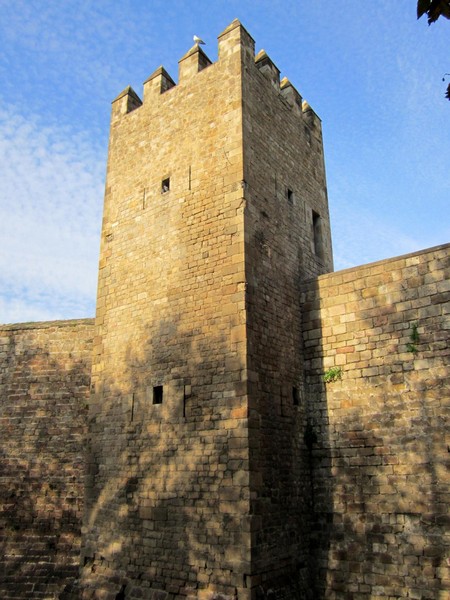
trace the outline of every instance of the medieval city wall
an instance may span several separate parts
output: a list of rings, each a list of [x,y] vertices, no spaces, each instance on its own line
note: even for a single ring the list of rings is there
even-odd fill
[[[96,322],[85,320],[0,326],[0,420],[2,444],[0,487],[0,596],[6,600],[32,598],[83,600],[340,600],[442,600],[449,595],[448,431],[449,381],[449,245],[331,274],[332,254],[320,120],[263,50],[255,57],[253,39],[236,19],[219,37],[218,62],[212,63],[197,44],[180,59],[177,85],[161,66],[144,83],[143,101],[128,87],[113,102],[100,258]]]
[[[0,326],[0,427],[1,449],[0,484],[0,595],[1,599],[56,598],[69,582],[78,575],[84,489],[85,447],[93,330],[93,319],[22,324]]]
[[[449,410],[450,246],[446,245],[409,255],[322,276],[304,286],[303,301],[305,367],[310,426],[306,441],[310,448],[315,524],[312,565],[316,580],[317,597],[364,599],[390,598],[443,599],[448,597],[450,587],[448,559],[450,542],[449,483],[448,465],[450,442],[448,423]]]
[[[311,449],[314,517],[311,569],[315,577],[316,597],[341,598],[351,593],[355,600],[382,598],[445,598],[449,588],[447,559],[449,550],[448,475],[448,383],[449,245],[322,276],[303,287],[306,394],[309,422],[304,444]],[[47,598],[58,595],[77,574],[83,490],[83,452],[92,332],[92,320],[1,326],[1,350],[2,508],[2,598]],[[342,377],[325,384],[322,377],[338,366]]]

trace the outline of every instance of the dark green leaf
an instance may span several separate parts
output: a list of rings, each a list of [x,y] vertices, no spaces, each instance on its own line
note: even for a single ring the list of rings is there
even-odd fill
[[[417,17],[418,19],[424,15],[428,10],[430,5],[430,0],[418,0],[417,5]]]
[[[428,25],[438,20],[442,16],[450,20],[450,0],[418,0],[417,5],[417,18],[421,17],[426,13],[428,17]]]

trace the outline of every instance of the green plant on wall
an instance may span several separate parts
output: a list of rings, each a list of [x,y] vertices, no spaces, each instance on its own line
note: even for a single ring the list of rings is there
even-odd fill
[[[325,383],[329,383],[342,379],[342,368],[337,366],[333,367],[332,367],[325,372],[323,376],[323,380]]]
[[[414,322],[411,326],[411,330],[410,339],[411,340],[406,346],[407,351],[412,353],[415,354],[418,352],[417,345],[420,341],[420,337],[418,331],[418,324]]]

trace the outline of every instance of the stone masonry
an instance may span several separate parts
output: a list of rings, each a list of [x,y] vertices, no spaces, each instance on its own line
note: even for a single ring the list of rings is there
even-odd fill
[[[95,325],[90,320],[5,326],[0,329],[0,388],[2,403],[1,539],[4,549],[0,587],[1,598],[58,598],[65,600],[395,600],[402,598],[445,600],[449,597],[448,407],[449,245],[332,274],[332,250],[320,119],[263,50],[255,55],[254,40],[236,19],[218,38],[218,60],[213,64],[197,44],[180,59],[177,84],[161,66],[144,83],[143,100],[129,87],[113,100]],[[82,509],[83,513],[80,568],[77,573]]]
[[[84,488],[84,448],[87,430],[87,410],[94,326],[93,319],[0,326],[0,421],[1,443],[0,498],[0,595],[1,600],[35,598],[57,598],[69,581],[78,575]]]
[[[304,409],[293,402],[293,391],[302,396],[300,304],[300,281],[331,269],[331,248],[320,122],[286,79],[280,86],[279,71],[263,51],[255,57],[253,39],[236,20],[219,37],[219,59],[213,65],[197,44],[180,60],[177,86],[161,66],[145,83],[143,103],[129,87],[113,103],[101,251],[90,412],[90,453],[83,559],[83,598],[106,597],[147,598],[253,598],[276,582],[280,590],[307,579],[307,537],[309,506],[303,490],[307,471],[302,435]]]
[[[450,597],[449,552],[450,545],[449,478],[450,435],[448,426],[449,408],[450,257],[448,245],[421,252],[323,276],[306,284],[302,295],[305,366],[309,417],[312,431],[311,448],[314,524],[313,568],[318,598],[350,598],[354,600],[411,598],[443,600]],[[341,369],[335,381],[323,383],[323,375],[335,368]]]

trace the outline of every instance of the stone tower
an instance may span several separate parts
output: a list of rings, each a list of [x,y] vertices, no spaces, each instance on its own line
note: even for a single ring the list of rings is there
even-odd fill
[[[102,235],[89,425],[89,462],[83,538],[82,598],[210,600],[214,599],[303,598],[308,584],[309,468],[304,436],[307,418],[303,385],[299,286],[304,280],[333,269],[320,120],[287,79],[279,80],[279,70],[263,50],[255,57],[253,39],[236,19],[218,38],[218,62],[212,63],[197,44],[180,59],[178,85],[161,66],[144,83],[143,102],[129,87],[113,101]]]

